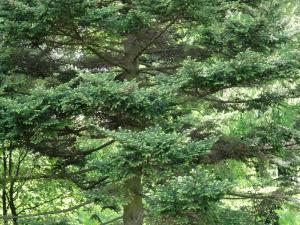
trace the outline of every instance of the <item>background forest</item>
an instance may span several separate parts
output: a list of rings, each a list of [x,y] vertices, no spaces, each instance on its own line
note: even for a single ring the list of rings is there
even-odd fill
[[[0,220],[3,225],[191,225],[300,225],[300,4],[298,0],[63,0],[0,0],[0,210]]]

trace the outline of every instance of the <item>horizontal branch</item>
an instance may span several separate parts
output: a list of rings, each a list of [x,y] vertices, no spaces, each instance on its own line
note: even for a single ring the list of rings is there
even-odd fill
[[[151,65],[143,63],[145,64],[142,64],[146,66],[146,68],[143,68],[139,69],[139,73],[140,72],[155,71],[160,72],[169,73],[167,72],[173,71],[179,68],[180,68],[180,64],[172,66],[165,66],[155,67]]]
[[[40,213],[36,214],[32,214],[16,216],[0,216],[0,219],[8,220],[11,219],[20,219],[29,218],[40,217],[53,215],[65,213],[73,211],[82,207],[93,203],[95,201],[91,200],[89,200],[87,201],[82,203],[68,208],[67,209],[57,210],[45,212]]]
[[[115,218],[109,221],[99,224],[100,225],[106,225],[114,222],[122,219],[124,217],[121,216],[116,218]]]
[[[35,209],[42,206],[52,202],[56,200],[66,196],[65,192],[64,194],[59,194],[61,195],[57,196],[56,197],[46,201],[40,203],[33,206],[27,207],[28,208],[24,208],[18,212],[20,213],[18,214],[22,214],[21,213],[26,211]]]
[[[16,177],[12,180],[15,182],[18,182],[34,180],[45,179],[62,179],[69,178],[73,176],[82,174],[94,171],[98,168],[95,167],[91,167],[89,168],[80,170],[75,172],[69,173],[63,173],[45,174],[39,174],[31,176],[20,177]],[[0,179],[0,181],[1,183],[3,179]]]
[[[84,151],[79,154],[80,155],[86,156],[90,154],[100,150],[114,143],[115,141],[116,140],[112,140],[110,141],[109,141],[98,147],[88,150]]]
[[[123,64],[122,64],[116,60],[100,52],[93,47],[91,46],[84,46],[85,48],[95,54],[97,57],[106,62],[110,65],[119,67],[123,69],[126,69]]]
[[[299,202],[299,200],[290,197],[292,196],[300,194],[300,188],[288,191],[284,191],[281,189],[276,190],[270,193],[271,194],[255,193],[242,193],[232,192],[226,194],[229,196],[233,196],[238,198],[230,198],[233,199],[271,199],[275,201],[279,201],[296,202],[294,201]]]
[[[277,96],[275,95],[272,97],[268,95],[269,96],[263,96],[263,95],[259,97],[251,99],[242,99],[238,98],[231,100],[225,100],[217,98],[208,97],[204,97],[203,100],[213,102],[224,104],[238,104],[257,103],[262,103],[269,102],[280,101],[284,99],[292,99],[299,98],[300,96],[300,95],[294,95],[296,94],[291,95],[290,96],[288,92],[287,94],[277,95]]]

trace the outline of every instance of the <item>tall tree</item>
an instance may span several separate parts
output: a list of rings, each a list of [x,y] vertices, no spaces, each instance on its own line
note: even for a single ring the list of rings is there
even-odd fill
[[[10,141],[20,148],[25,147],[36,153],[57,159],[52,172],[62,174],[102,201],[103,205],[119,204],[123,206],[123,220],[125,225],[143,225],[147,203],[147,194],[173,176],[187,175],[195,166],[218,162],[225,159],[243,160],[273,155],[279,156],[269,141],[255,135],[244,137],[226,137],[219,135],[211,122],[218,124],[217,119],[204,122],[203,118],[196,121],[189,118],[196,111],[203,116],[214,115],[223,110],[233,111],[264,110],[288,99],[300,97],[298,88],[289,89],[298,82],[299,60],[297,33],[288,30],[289,19],[284,17],[286,1],[248,1],[192,0],[186,1],[148,0],[108,1],[90,0],[3,0],[0,5],[0,21],[2,58],[0,67],[2,71],[0,137],[2,143]],[[228,191],[229,186],[215,185],[216,179],[205,179],[205,172],[197,187],[203,188],[202,182],[207,182],[208,188],[214,190],[200,197],[203,211],[213,202],[218,201]],[[291,143],[297,145],[299,139],[290,136],[284,139],[280,136],[279,144],[283,148]],[[19,85],[10,85],[6,80],[22,78]],[[107,196],[115,196],[118,202],[111,201]],[[249,89],[255,93],[255,97],[251,96]],[[265,131],[270,127],[258,127]]]

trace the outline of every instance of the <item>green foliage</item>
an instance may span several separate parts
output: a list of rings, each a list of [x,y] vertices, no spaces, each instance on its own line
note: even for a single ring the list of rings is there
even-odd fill
[[[9,209],[9,213],[32,214],[54,209],[58,210],[86,199],[93,199],[96,203],[64,218],[60,217],[19,220],[23,224],[97,224],[123,214],[125,218],[139,218],[131,212],[138,213],[144,209],[147,224],[180,224],[278,224],[278,218],[274,211],[295,195],[282,188],[295,186],[299,161],[299,75],[300,61],[297,16],[298,9],[294,1],[198,0],[117,0],[1,0],[0,7],[0,145],[2,161],[1,167],[2,209]],[[297,215],[292,211],[278,210],[281,224],[296,223]],[[278,167],[279,177],[264,176],[269,164]],[[12,203],[23,205],[15,211]],[[234,196],[247,199],[232,199],[233,192],[239,192]],[[61,196],[55,200],[48,202],[49,197]],[[116,211],[102,211],[102,207]],[[279,196],[277,190],[283,190]]]
[[[120,167],[124,169],[136,168],[142,166],[145,170],[145,172],[154,168],[162,168],[166,166],[178,165],[190,162],[194,157],[200,155],[201,151],[205,151],[210,145],[209,141],[198,142],[191,142],[188,137],[175,132],[171,133],[166,133],[161,127],[156,127],[152,128],[149,128],[141,132],[125,131],[120,130],[111,134],[111,136],[121,144],[120,148],[120,154],[119,152],[117,162],[121,163]]]
[[[221,208],[216,210],[218,219],[218,224],[223,225],[254,225],[255,223],[253,220],[251,213],[240,210],[231,210],[227,208]]]
[[[294,224],[296,225],[300,224],[300,215],[298,210],[285,208],[286,209],[280,210],[278,211],[279,217],[280,217],[279,222],[280,225],[290,225]]]
[[[219,177],[223,180],[227,180],[231,183],[233,184],[237,184],[239,186],[243,186],[247,183],[249,175],[251,172],[251,168],[247,168],[247,166],[241,162],[234,160],[226,160],[221,163],[213,168],[214,174],[218,177]]]
[[[195,221],[200,220],[201,222],[201,217],[208,211],[211,204],[220,200],[227,191],[231,189],[231,184],[226,180],[217,180],[214,175],[207,171],[200,168],[189,173],[188,175],[175,177],[167,182],[166,184],[157,186],[157,187],[152,194],[151,205],[156,211],[164,217],[168,218],[172,221],[178,219],[178,224],[194,224]]]

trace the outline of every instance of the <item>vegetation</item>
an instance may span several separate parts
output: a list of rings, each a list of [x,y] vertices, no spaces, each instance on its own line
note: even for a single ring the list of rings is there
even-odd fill
[[[225,0],[115,0],[1,0],[0,5],[0,127],[1,173],[0,177],[2,221],[3,225],[97,225],[101,224],[148,225],[257,225],[299,225],[300,165],[300,84],[299,80],[300,54],[299,29],[300,31],[299,0]]]

